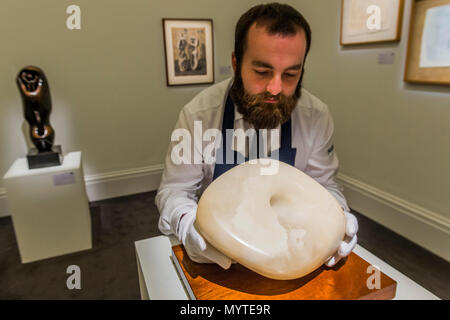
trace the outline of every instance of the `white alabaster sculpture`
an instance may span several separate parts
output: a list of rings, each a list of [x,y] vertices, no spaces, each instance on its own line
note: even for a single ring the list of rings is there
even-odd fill
[[[266,277],[283,280],[299,278],[313,271],[322,265],[338,248],[345,235],[345,216],[341,207],[332,195],[320,184],[296,168],[279,161],[264,159],[264,164],[254,160],[256,164],[247,162],[230,169],[211,183],[202,195],[198,205],[196,227],[205,239],[212,245],[227,256],[246,267]],[[275,175],[261,175],[268,161],[279,168]]]

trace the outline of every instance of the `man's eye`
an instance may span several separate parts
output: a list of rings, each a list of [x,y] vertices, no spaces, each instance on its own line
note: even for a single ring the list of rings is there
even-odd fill
[[[292,78],[297,76],[297,73],[285,73],[285,76],[290,77]]]
[[[257,69],[253,70],[259,75],[268,75],[270,72],[269,71],[255,70]]]

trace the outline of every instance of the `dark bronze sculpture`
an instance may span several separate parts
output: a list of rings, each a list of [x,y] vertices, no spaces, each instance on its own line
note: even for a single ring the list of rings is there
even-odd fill
[[[30,169],[43,167],[47,167],[61,164],[61,150],[60,146],[53,146],[55,134],[53,129],[50,123],[49,118],[52,108],[49,86],[48,82],[44,73],[40,68],[33,66],[27,66],[20,71],[16,80],[23,103],[23,109],[25,118],[29,124],[30,132],[30,137],[36,148],[31,149],[27,157]]]

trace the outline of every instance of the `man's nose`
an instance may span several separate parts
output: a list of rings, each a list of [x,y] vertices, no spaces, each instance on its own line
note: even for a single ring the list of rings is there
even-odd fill
[[[282,82],[280,77],[276,75],[272,77],[266,88],[267,92],[268,92],[274,96],[279,94],[282,90]]]

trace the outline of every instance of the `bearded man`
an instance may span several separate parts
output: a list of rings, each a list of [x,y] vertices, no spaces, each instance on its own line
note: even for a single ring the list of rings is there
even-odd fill
[[[196,134],[193,122],[201,123],[203,131],[213,128],[222,134],[222,146],[217,152],[223,153],[225,159],[227,153],[242,154],[248,159],[250,146],[243,148],[234,143],[225,143],[227,130],[272,129],[277,130],[279,139],[267,146],[267,154],[276,153],[280,160],[294,166],[313,178],[327,189],[337,200],[342,207],[347,218],[346,236],[337,253],[326,262],[326,266],[332,266],[352,251],[356,244],[358,224],[355,217],[351,214],[341,188],[334,180],[338,167],[338,159],[333,146],[333,121],[326,105],[302,87],[305,61],[311,45],[311,31],[308,23],[298,11],[287,5],[273,3],[253,7],[241,16],[236,26],[234,51],[231,56],[234,77],[205,89],[183,108],[175,128],[187,130],[193,138]],[[167,155],[162,180],[155,201],[160,212],[159,229],[164,235],[175,234],[183,244],[191,260],[202,263],[216,263],[226,269],[230,266],[231,260],[206,242],[194,226],[198,200],[204,189],[216,178],[237,164],[218,161],[182,162],[172,151],[176,143],[172,140]],[[205,159],[203,152],[208,141],[203,141],[201,146],[194,145],[192,158]]]

